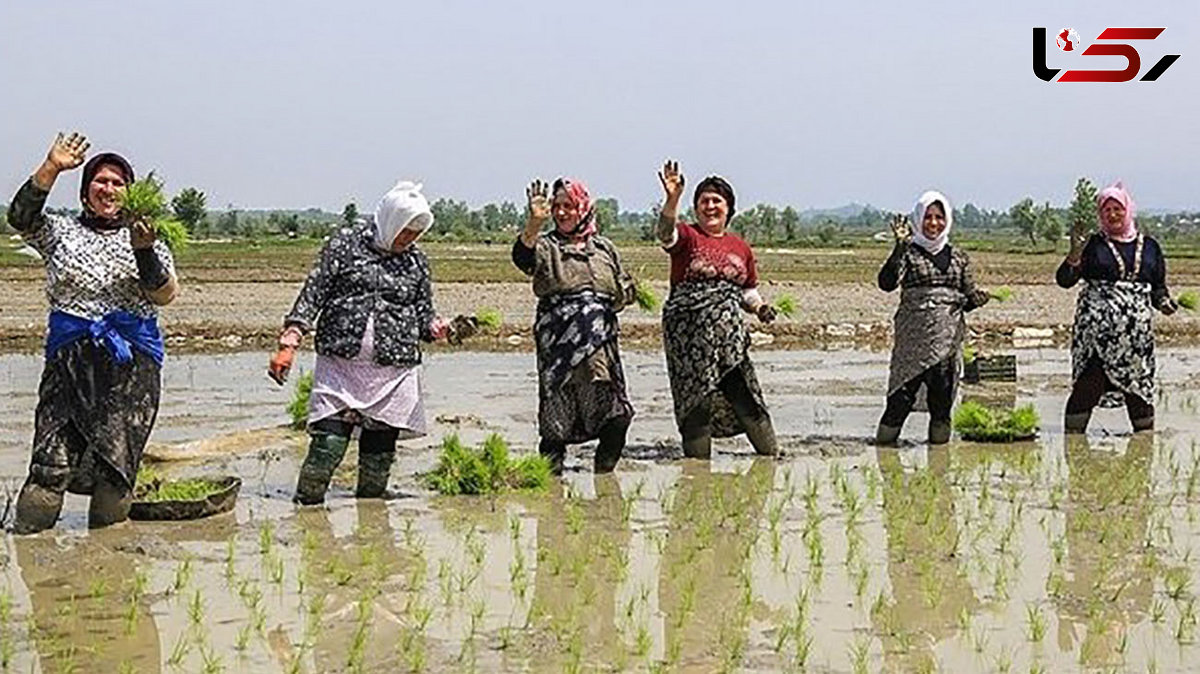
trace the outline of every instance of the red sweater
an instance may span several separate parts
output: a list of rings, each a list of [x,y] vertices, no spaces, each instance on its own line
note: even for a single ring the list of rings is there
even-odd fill
[[[758,280],[754,255],[749,245],[737,235],[727,230],[722,236],[712,236],[696,225],[681,222],[676,226],[677,239],[674,245],[666,249],[671,259],[670,281],[672,286],[685,282],[717,279],[730,281],[746,289],[756,288]]]

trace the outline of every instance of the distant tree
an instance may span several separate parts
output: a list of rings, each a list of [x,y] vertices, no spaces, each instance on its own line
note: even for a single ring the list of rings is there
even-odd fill
[[[1047,201],[1038,213],[1037,222],[1037,229],[1042,238],[1048,242],[1055,244],[1063,237],[1063,227],[1062,222],[1058,214]]]
[[[1022,234],[1029,237],[1031,244],[1036,244],[1036,237],[1038,229],[1038,216],[1032,198],[1027,197],[1011,207],[1009,211],[1009,218]]]
[[[239,234],[239,215],[233,204],[229,204],[226,211],[217,219],[217,228],[218,232],[228,235],[235,235]]]
[[[195,231],[197,227],[207,216],[206,203],[206,197],[204,193],[192,187],[184,189],[171,200],[171,207],[176,217],[191,231]]]
[[[619,204],[617,199],[613,198],[596,199],[594,206],[596,212],[597,224],[601,231],[610,231],[618,226],[619,222]]]
[[[837,237],[840,231],[836,223],[831,220],[828,220],[818,229],[817,234],[819,241],[824,245],[832,244]]]
[[[800,216],[792,206],[788,206],[784,208],[779,217],[779,221],[783,231],[784,235],[789,242],[795,240],[796,232],[800,223]]]
[[[350,225],[354,224],[358,220],[359,214],[356,204],[352,202],[345,205],[342,214],[342,219],[345,224]]]
[[[1078,223],[1089,228],[1097,222],[1098,216],[1096,200],[1098,192],[1096,187],[1087,177],[1080,177],[1075,186],[1075,196],[1070,206],[1068,215],[1071,225]]]
[[[766,241],[772,241],[776,238],[779,219],[779,213],[777,208],[771,205],[761,203],[758,207],[759,216],[758,223],[758,228],[762,235]]]

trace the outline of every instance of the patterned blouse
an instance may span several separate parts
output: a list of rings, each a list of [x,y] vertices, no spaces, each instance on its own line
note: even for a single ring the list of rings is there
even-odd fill
[[[375,362],[381,365],[413,366],[421,362],[420,341],[432,341],[433,299],[428,258],[415,244],[400,253],[383,252],[373,244],[373,226],[361,223],[340,230],[322,249],[317,264],[310,273],[291,311],[284,319],[285,325],[295,325],[308,333],[316,326],[316,351],[323,355],[353,358],[359,353],[369,317],[373,317]]]
[[[1104,236],[1094,233],[1088,240],[1082,252],[1080,265],[1074,267],[1064,260],[1056,272],[1056,282],[1062,288],[1072,288],[1080,279],[1105,281],[1132,280],[1149,284],[1151,288],[1151,299],[1154,307],[1160,308],[1170,295],[1166,282],[1166,262],[1160,246],[1154,238],[1144,235],[1140,262],[1137,258],[1137,242],[1112,242],[1111,249]],[[1117,260],[1113,254],[1114,248],[1123,259]],[[1127,278],[1136,267],[1136,278]]]
[[[948,287],[958,290],[964,295],[966,302],[963,310],[970,311],[986,304],[989,298],[985,292],[976,287],[967,253],[948,244],[936,255],[932,255],[920,246],[911,244],[898,244],[879,272],[877,281],[880,289],[889,292],[897,288],[934,287]]]
[[[75,217],[44,213],[43,209],[48,193],[28,180],[16,194],[8,212],[9,223],[20,232],[24,240],[41,255],[47,271],[46,290],[51,311],[60,311],[91,320],[98,320],[115,311],[125,311],[143,318],[157,318],[159,309],[146,295],[139,283],[138,270],[128,228],[100,230],[87,227]],[[163,241],[153,243],[153,249],[167,272],[174,275],[173,256]]]

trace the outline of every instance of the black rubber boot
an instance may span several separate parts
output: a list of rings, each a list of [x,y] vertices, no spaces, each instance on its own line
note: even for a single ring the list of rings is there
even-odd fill
[[[778,456],[779,452],[778,444],[770,416],[765,413],[756,418],[748,420],[742,420],[746,435],[758,455],[763,456]]]
[[[1074,413],[1066,413],[1064,416],[1064,431],[1068,434],[1081,434],[1086,433],[1087,427],[1090,421],[1091,411]]]
[[[951,437],[951,423],[947,420],[935,420],[931,419],[928,428],[928,443],[931,445],[940,445],[948,443]]]
[[[1131,419],[1131,423],[1133,431],[1136,432],[1153,431],[1154,427],[1155,418],[1153,414],[1136,419]]]
[[[360,435],[359,446],[358,478],[356,494],[360,498],[382,498],[386,496],[391,467],[394,463],[398,433],[397,429],[377,430],[368,430],[364,429]]]
[[[344,457],[350,437],[320,432],[312,433],[308,452],[300,470],[294,501],[303,505],[313,505],[323,503],[328,488],[334,472]]]
[[[706,460],[711,460],[711,438],[712,428],[708,405],[699,405],[685,417],[680,429],[682,441],[682,447],[685,457]]]
[[[543,438],[539,444],[539,454],[547,458],[550,464],[552,474],[559,476],[563,474],[565,466],[565,461],[566,447],[564,443],[556,442]]]
[[[122,478],[112,474],[113,470],[106,465],[97,467],[94,490],[89,503],[88,520],[89,528],[103,528],[127,520],[132,502],[132,491]]]
[[[65,488],[61,491],[48,488],[27,480],[21,490],[17,501],[14,528],[14,533],[21,535],[36,533],[54,527],[62,508]]]
[[[880,423],[877,428],[875,444],[881,446],[893,446],[897,444],[901,433],[902,427],[898,426],[890,426]]]
[[[620,460],[626,441],[626,433],[630,421],[626,419],[617,419],[609,422],[599,433],[599,443],[594,456],[594,473],[599,474],[612,472]]]

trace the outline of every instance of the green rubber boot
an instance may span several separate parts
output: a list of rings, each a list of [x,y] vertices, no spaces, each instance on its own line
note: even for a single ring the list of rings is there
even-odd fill
[[[326,433],[318,432],[312,434],[308,452],[300,470],[294,501],[302,505],[313,505],[323,503],[328,488],[334,472],[343,459],[349,443],[349,437]]]

